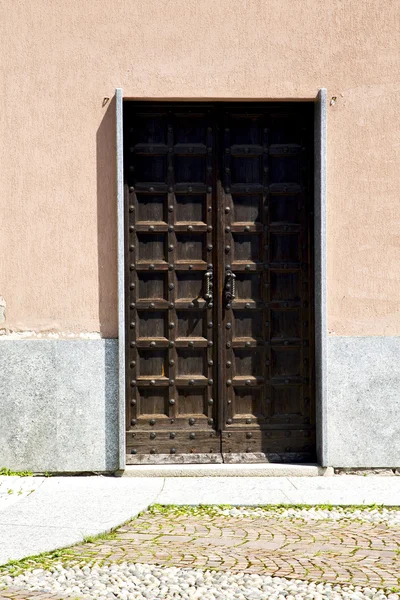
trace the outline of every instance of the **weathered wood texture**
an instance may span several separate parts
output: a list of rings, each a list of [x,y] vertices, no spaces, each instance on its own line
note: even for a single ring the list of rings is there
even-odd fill
[[[151,460],[150,455],[192,455],[195,462],[200,454],[263,454],[266,460],[313,460],[315,447],[312,270],[312,162],[312,106],[303,104],[278,105],[159,105],[128,102],[124,110],[125,129],[127,322],[127,451],[129,464]]]

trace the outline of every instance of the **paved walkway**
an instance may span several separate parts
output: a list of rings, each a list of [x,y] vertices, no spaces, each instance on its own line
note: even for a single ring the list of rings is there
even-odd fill
[[[183,514],[172,508],[160,513],[149,511],[118,530],[114,539],[75,546],[67,557],[69,561],[137,562],[157,565],[224,570],[272,575],[306,580],[389,588],[393,586],[400,586],[400,526],[390,527],[382,523],[378,525],[342,520],[337,522],[327,521],[305,522],[301,520],[279,518],[266,512],[264,517],[237,517],[214,514],[206,508]]]
[[[131,519],[157,500],[163,486],[163,479],[144,479],[140,480],[109,477],[94,476],[90,477],[69,477],[25,478],[32,481],[32,487],[35,491],[0,511],[0,564],[64,547],[81,542],[86,536],[93,536],[109,530]],[[13,478],[9,477],[9,490],[13,485]],[[16,481],[15,488],[19,485]]]
[[[20,499],[12,504],[0,506],[0,565],[10,560],[14,560],[78,543],[88,536],[93,536],[115,527],[131,519],[153,503],[189,505],[210,504],[258,505],[277,504],[380,504],[395,506],[400,504],[400,477],[359,476],[311,477],[217,477],[127,478],[93,477],[69,477],[25,478],[23,494],[6,494]],[[10,477],[5,488],[11,489],[14,478]],[[16,488],[20,485],[17,478],[14,482]],[[27,490],[35,490],[28,494]]]
[[[136,562],[166,566],[185,567],[271,575],[293,579],[386,589],[400,588],[400,525],[393,526],[383,523],[373,524],[341,519],[336,522],[330,520],[307,522],[297,518],[282,518],[267,510],[261,515],[233,516],[222,515],[220,510],[212,507],[201,507],[184,511],[173,507],[151,509],[121,528],[108,540],[98,540],[73,547],[62,556],[62,563],[69,566],[95,563],[104,564]],[[54,600],[56,595],[7,590],[0,593],[0,600],[5,598],[15,600]]]

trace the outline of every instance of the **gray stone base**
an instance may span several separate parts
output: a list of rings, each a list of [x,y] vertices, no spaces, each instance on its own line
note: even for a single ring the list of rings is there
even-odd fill
[[[378,468],[387,467],[394,468],[400,466],[400,337],[329,337],[328,342],[327,369],[327,424],[326,445],[329,465],[336,467]]]
[[[263,463],[264,464],[225,464],[212,463],[208,464],[167,464],[154,465],[148,464],[134,465],[127,465],[124,471],[118,474],[123,477],[166,477],[170,478],[175,477],[216,477],[253,478],[278,477],[282,478],[293,477],[302,477],[333,476],[333,469],[320,467],[316,465],[303,465]]]
[[[334,475],[356,475],[365,477],[366,476],[393,477],[396,476],[400,476],[400,469],[390,468],[334,468]]]
[[[0,340],[0,402],[1,410],[0,443],[0,465],[15,470],[31,470],[35,472],[112,472],[118,469],[118,379],[117,340]],[[326,434],[324,439],[329,465],[336,468],[400,468],[400,337],[366,337],[362,338],[332,337],[328,339],[327,374]]]
[[[15,470],[30,470],[34,472],[50,472],[113,471],[118,468],[118,435],[117,340],[4,340],[0,341],[0,397],[1,415],[0,438],[0,465]]]

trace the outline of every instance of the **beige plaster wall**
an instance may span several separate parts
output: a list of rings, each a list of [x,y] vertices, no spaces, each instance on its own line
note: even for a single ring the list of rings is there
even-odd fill
[[[7,303],[5,327],[10,330],[54,331],[67,333],[98,332],[105,336],[117,335],[116,285],[116,232],[113,104],[102,99],[113,96],[115,87],[123,87],[125,96],[141,98],[181,98],[280,99],[315,98],[319,87],[328,87],[328,98],[337,97],[336,103],[328,108],[328,320],[330,332],[343,335],[400,335],[400,221],[399,212],[400,166],[399,4],[397,0],[123,0],[108,2],[97,0],[1,0],[0,5],[0,80],[2,97],[0,115],[0,294]]]

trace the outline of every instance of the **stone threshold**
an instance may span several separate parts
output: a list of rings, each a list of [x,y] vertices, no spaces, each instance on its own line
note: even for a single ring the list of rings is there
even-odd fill
[[[259,463],[257,464],[172,464],[168,465],[142,464],[126,466],[125,470],[115,474],[124,477],[307,477],[330,476],[334,476],[334,471],[332,467],[324,467],[314,464],[287,464],[265,463]]]

